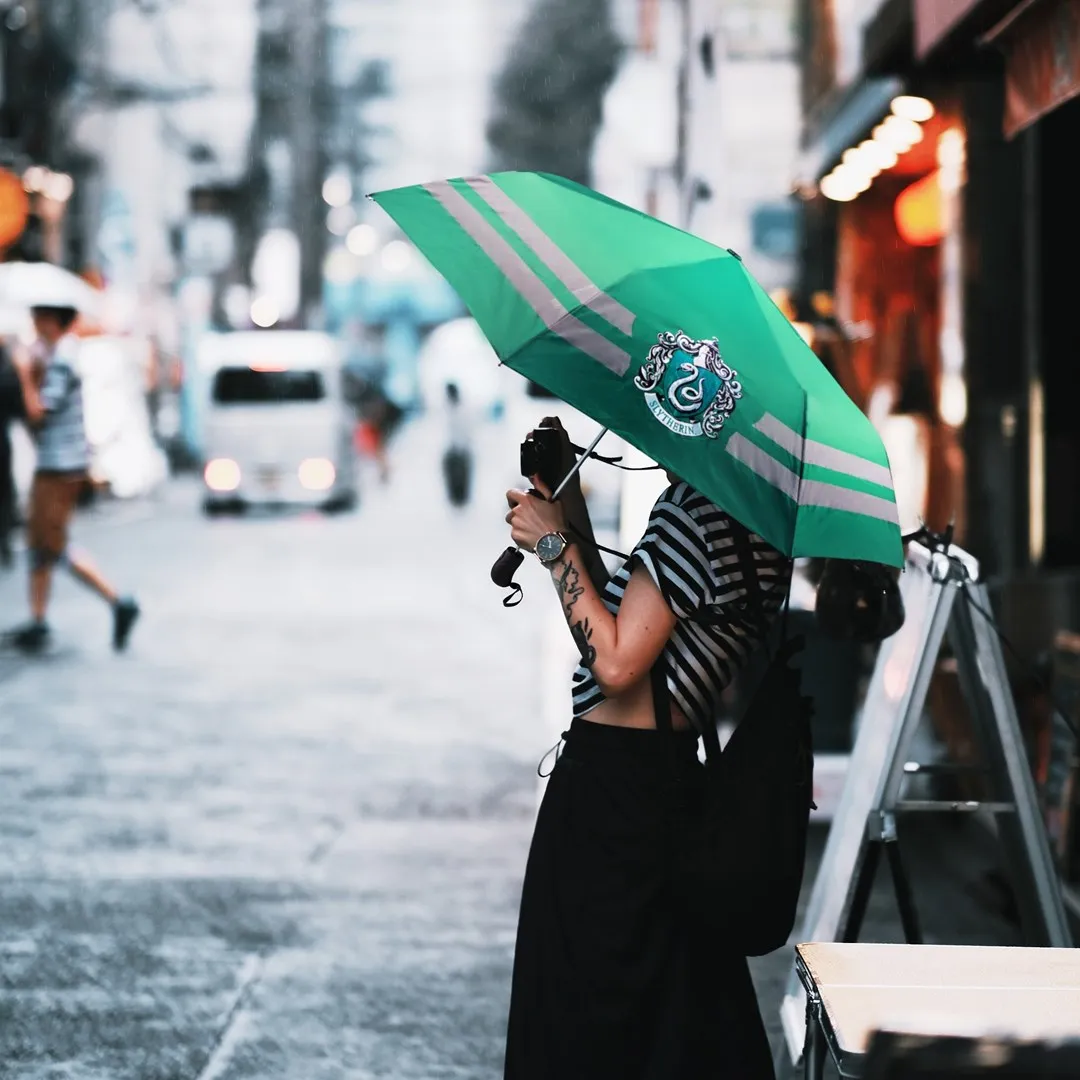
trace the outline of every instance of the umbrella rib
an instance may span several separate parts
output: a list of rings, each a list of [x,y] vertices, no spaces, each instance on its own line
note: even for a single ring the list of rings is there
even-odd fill
[[[809,439],[795,431],[774,415],[766,413],[754,425],[755,429],[803,463],[818,466],[891,489],[892,481],[890,470],[886,467],[847,451],[842,450],[816,440]]]
[[[846,511],[892,523],[899,523],[895,503],[883,497],[818,480],[804,480],[802,476],[773,457],[765,450],[738,433],[734,433],[725,445],[727,453],[801,507],[816,507]]]
[[[422,185],[437,200],[464,231],[471,237],[498,268],[549,330],[621,378],[629,368],[631,359],[628,353],[571,314],[563,304],[511,246],[469,201],[446,180]]]
[[[465,179],[468,185],[548,268],[563,285],[582,303],[627,337],[632,335],[636,315],[614,298],[599,288],[535,220],[487,175]]]

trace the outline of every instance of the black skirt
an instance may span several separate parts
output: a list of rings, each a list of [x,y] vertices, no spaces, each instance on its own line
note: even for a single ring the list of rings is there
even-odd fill
[[[700,793],[702,777],[695,736],[612,727],[575,718],[548,784],[536,823],[522,892],[505,1059],[505,1080],[772,1080],[774,1074],[770,1051],[745,958],[738,949],[737,929],[692,922],[672,883],[669,863],[673,847]]]

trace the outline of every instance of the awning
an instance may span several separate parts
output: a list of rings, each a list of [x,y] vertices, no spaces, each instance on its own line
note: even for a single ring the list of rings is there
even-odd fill
[[[903,92],[904,82],[895,78],[865,80],[861,83],[822,127],[800,156],[797,168],[797,181],[802,184],[814,184],[833,167],[845,151],[863,140],[868,132],[889,113],[892,99]]]
[[[982,3],[982,0],[915,0],[915,51],[918,59],[923,59],[967,16]]]
[[[925,64],[935,57],[940,66],[939,73],[946,76],[957,73],[957,68],[966,65],[975,55],[975,46],[991,29],[1022,4],[1025,0],[914,0],[914,53],[916,60]]]
[[[1000,47],[1006,56],[1006,95],[1004,129],[1007,138],[1011,138],[1060,105],[1080,94],[1080,2],[1076,0],[1027,0],[1007,19],[988,34],[985,40]]]

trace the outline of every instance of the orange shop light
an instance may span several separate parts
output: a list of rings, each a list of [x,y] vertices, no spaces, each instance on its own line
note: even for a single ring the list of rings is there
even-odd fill
[[[935,171],[908,187],[897,197],[894,208],[895,223],[902,240],[913,246],[932,246],[940,242],[944,235],[940,171]]]

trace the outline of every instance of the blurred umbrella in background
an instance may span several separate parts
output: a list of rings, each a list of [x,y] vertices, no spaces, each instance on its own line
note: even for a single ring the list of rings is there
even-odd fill
[[[48,263],[14,262],[0,265],[0,306],[29,308],[38,307],[72,308],[88,319],[99,319],[102,311],[103,295],[80,277],[56,265]]]
[[[428,336],[421,347],[418,359],[419,378],[425,409],[440,409],[446,400],[446,386],[456,385],[464,409],[469,415],[495,414],[502,399],[502,382],[497,357],[487,339],[474,319],[466,317],[451,320],[435,328]]]

